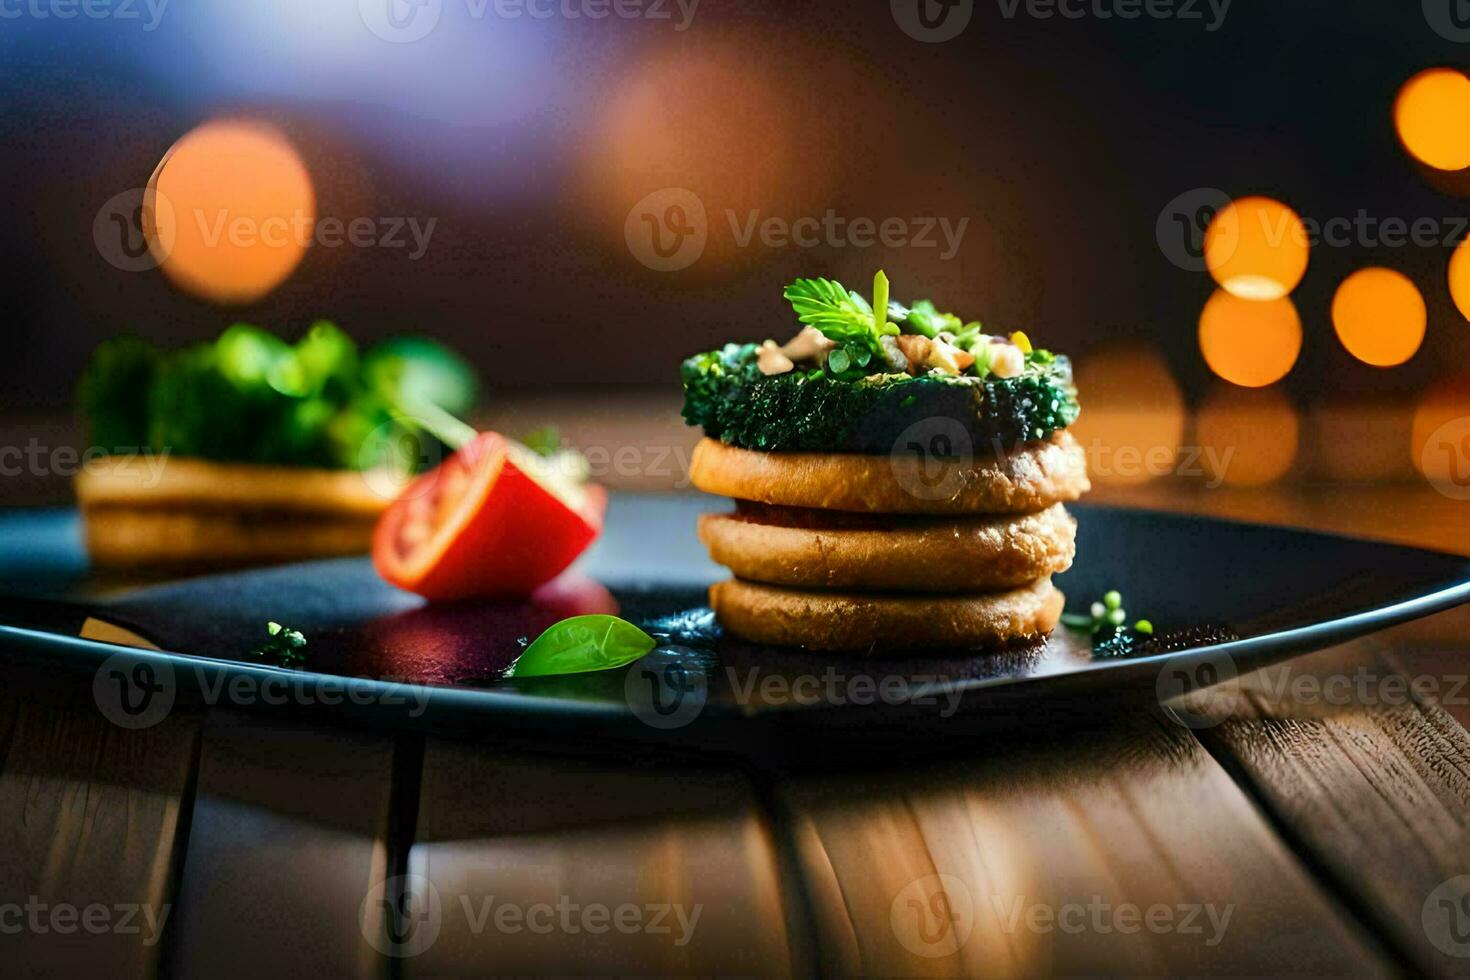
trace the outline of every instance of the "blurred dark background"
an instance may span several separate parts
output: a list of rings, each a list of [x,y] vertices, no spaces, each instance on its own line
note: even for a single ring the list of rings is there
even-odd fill
[[[1197,417],[1213,405],[1247,464],[1231,481],[1412,479],[1427,398],[1438,421],[1458,413],[1468,328],[1445,287],[1450,246],[1317,245],[1293,300],[1302,320],[1302,353],[1281,382],[1253,392],[1214,378],[1201,353],[1196,325],[1215,283],[1173,260],[1182,244],[1161,241],[1155,226],[1172,202],[1199,189],[1272,196],[1308,218],[1434,218],[1445,230],[1469,212],[1454,185],[1413,162],[1394,133],[1394,95],[1418,71],[1465,62],[1470,45],[1446,38],[1419,3],[1354,0],[1159,4],[1171,16],[1122,19],[1115,1],[1064,4],[1082,17],[1032,16],[1049,8],[981,0],[958,38],[929,44],[907,34],[889,3],[759,1],[643,2],[643,16],[567,16],[612,5],[542,0],[543,17],[491,0],[252,2],[135,0],[135,15],[56,17],[52,0],[16,0],[0,23],[0,170],[8,223],[0,230],[14,343],[0,368],[10,418],[64,418],[87,353],[102,338],[129,331],[169,345],[205,339],[239,319],[294,336],[316,317],[330,317],[364,341],[405,331],[425,331],[463,350],[489,382],[489,407],[555,395],[572,416],[635,403],[605,387],[662,389],[655,414],[678,404],[674,378],[680,357],[725,341],[787,335],[792,321],[780,287],[796,275],[827,275],[861,287],[885,267],[900,298],[928,297],[999,332],[1025,328],[1034,340],[1094,364],[1092,419],[1137,427],[1140,442],[1207,442]],[[99,209],[118,193],[143,186],[170,145],[202,122],[236,117],[270,120],[296,144],[315,186],[318,217],[434,220],[427,248],[313,247],[281,286],[254,303],[227,307],[190,296],[157,271],[123,272],[104,258],[92,232]],[[1343,277],[1369,263],[1410,276],[1427,304],[1427,334],[1415,357],[1388,370],[1360,362],[1334,336],[1329,307]],[[831,211],[844,219],[968,222],[952,257],[939,231],[937,247],[740,244],[730,220],[820,218]],[[643,265],[624,239],[630,208],[670,186],[693,191],[706,210],[708,245],[692,266],[672,273]],[[378,34],[416,14],[438,14],[433,31],[407,44]],[[1250,445],[1275,440],[1292,447],[1251,469]]]

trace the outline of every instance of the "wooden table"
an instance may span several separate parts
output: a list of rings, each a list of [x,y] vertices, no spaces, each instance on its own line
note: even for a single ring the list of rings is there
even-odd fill
[[[497,732],[469,743],[403,732],[332,728],[236,710],[177,711],[151,728],[121,729],[97,712],[87,679],[9,667],[0,677],[0,971],[7,975],[428,976],[495,973],[997,975],[1101,973],[1312,974],[1470,974],[1470,760],[1470,611],[1454,612],[1260,673],[1171,715],[1155,704],[1061,707],[1015,719],[957,724],[942,737],[828,738],[765,764],[681,753],[674,735],[666,748]]]

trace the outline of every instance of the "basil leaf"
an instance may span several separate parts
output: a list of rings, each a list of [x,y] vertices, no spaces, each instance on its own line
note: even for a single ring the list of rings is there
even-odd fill
[[[622,667],[641,658],[656,646],[655,640],[637,627],[617,617],[608,615],[583,615],[564,620],[550,627],[528,647],[507,673],[507,677],[547,676],[598,671]]]

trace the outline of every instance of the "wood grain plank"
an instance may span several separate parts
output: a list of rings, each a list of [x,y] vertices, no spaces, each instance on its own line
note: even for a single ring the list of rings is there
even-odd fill
[[[0,730],[5,733],[0,775],[0,956],[4,973],[20,976],[77,976],[142,977],[154,975],[175,901],[171,893],[178,855],[181,818],[187,803],[201,716],[177,709],[151,726],[130,730],[111,723],[90,699],[90,687],[9,668],[3,677],[8,692],[0,708]]]
[[[1381,635],[1377,646],[1389,664],[1418,683],[1431,700],[1465,727],[1470,729],[1470,604],[1430,617],[1403,625]]]
[[[780,791],[815,912],[821,961],[825,969],[846,975],[999,976],[1096,973],[1383,974],[1389,966],[1313,882],[1245,797],[1187,731],[1161,718],[1134,714],[1101,731],[1082,734],[1027,725],[1029,734],[977,740],[971,759],[888,772],[789,778]]]
[[[176,976],[385,976],[389,965],[367,937],[380,935],[384,922],[377,908],[368,908],[364,922],[358,922],[370,885],[387,875],[394,744],[391,736],[341,729],[323,729],[267,715],[214,710],[203,731],[196,795],[168,962]]]
[[[1370,917],[1417,971],[1438,975],[1470,976],[1470,903],[1462,899],[1469,890],[1470,877],[1470,733],[1434,701],[1434,692],[1449,692],[1443,675],[1409,670],[1410,657],[1384,653],[1386,638],[1358,642],[1244,678],[1234,704],[1215,706],[1223,721],[1204,735],[1213,750],[1238,767],[1265,805],[1365,919]]]
[[[403,963],[404,975],[547,973],[792,975],[800,956],[778,870],[776,849],[746,781],[722,771],[544,758],[432,740],[426,744],[417,834],[408,861],[414,906],[427,912],[426,895],[437,898],[437,935]]]

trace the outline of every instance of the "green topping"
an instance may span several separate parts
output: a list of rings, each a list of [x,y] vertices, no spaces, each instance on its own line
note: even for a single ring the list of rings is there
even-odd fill
[[[907,307],[892,299],[886,273],[874,275],[873,302],[829,279],[798,279],[783,292],[802,323],[821,332],[832,345],[819,368],[804,362],[784,374],[765,376],[756,367],[760,349],[754,344],[734,344],[687,359],[680,370],[685,389],[684,418],[713,438],[751,449],[889,453],[905,430],[922,419],[953,419],[966,431],[976,452],[1046,438],[1074,422],[1079,412],[1069,363],[1047,351],[997,347],[978,322],[966,323],[923,299]],[[994,351],[1004,349],[1012,371],[1022,364],[1018,376],[995,378]],[[934,351],[925,354],[923,341],[902,348],[893,338],[907,335],[935,340]],[[936,343],[940,338],[974,357],[974,364],[954,373],[965,358]],[[887,316],[875,316],[874,309],[887,310]]]
[[[749,449],[890,454],[905,430],[922,419],[953,419],[969,436],[975,453],[1046,438],[1071,424],[1079,413],[1069,365],[1065,357],[1011,379],[940,376],[884,375],[875,379],[846,380],[823,371],[796,372],[766,377],[755,366],[759,348],[754,345],[731,345],[687,359],[681,369],[685,393],[684,418],[711,437]]]
[[[78,386],[78,403],[91,422],[93,444],[105,447],[144,447],[148,445],[149,419],[147,400],[143,396],[157,371],[160,355],[153,346],[137,338],[124,336],[108,341],[97,348],[92,357],[91,364]]]
[[[403,443],[426,431],[453,448],[474,434],[454,416],[472,407],[478,388],[473,369],[448,349],[424,338],[406,337],[382,343],[361,355],[352,339],[328,321],[318,321],[294,346],[257,327],[241,324],[228,328],[215,341],[165,353],[136,338],[120,337],[104,342],[94,353],[78,388],[79,401],[91,427],[91,443],[105,451],[133,449],[235,462],[364,470],[407,459],[434,458],[428,451],[405,451]]]
[[[950,313],[938,311],[932,301],[925,299],[915,302],[906,312],[906,317],[899,321],[906,328],[904,332],[921,335],[932,339],[943,331],[955,336],[955,345],[966,349],[981,333],[981,323],[963,324],[960,318]]]
[[[507,677],[545,676],[589,672],[618,668],[639,660],[656,646],[655,640],[639,628],[617,617],[608,615],[583,615],[564,620],[550,627],[528,647],[507,673]]]
[[[300,632],[289,629],[276,622],[270,622],[267,626],[269,638],[263,645],[252,651],[251,656],[274,661],[278,666],[290,668],[299,666],[304,663],[306,655],[303,648],[307,645],[306,638]]]
[[[889,280],[881,270],[874,276],[874,302],[870,305],[859,293],[828,279],[798,279],[784,290],[801,323],[815,328],[847,354],[834,364],[829,353],[826,370],[845,380],[858,380],[873,358],[883,359],[882,337],[903,334],[921,336],[932,340],[941,337],[976,358],[976,364],[963,373],[984,379],[991,371],[990,346],[995,339],[985,334],[979,321],[964,322],[956,315],[938,310],[933,301],[922,299],[907,307],[891,298]],[[1049,366],[1056,358],[1047,350],[1030,350],[1029,343],[1023,350],[1026,365]],[[887,309],[887,316],[880,319],[874,315],[874,309]]]
[[[879,269],[874,278],[874,297],[871,308],[875,311],[883,311],[883,315],[880,320],[875,312],[875,325],[879,328],[880,332],[888,328],[888,320],[890,284],[888,279],[883,271]]]
[[[829,340],[840,346],[828,358],[828,370],[840,376],[852,370],[852,364],[865,368],[874,357],[882,355],[881,337],[899,334],[898,327],[887,322],[887,316],[879,323],[871,305],[860,295],[831,280],[821,279],[798,279],[785,289],[784,293],[802,323],[816,328]],[[840,367],[832,365],[832,359],[839,351],[846,356],[837,360]],[[887,280],[883,277],[883,304],[887,304],[886,292]]]

